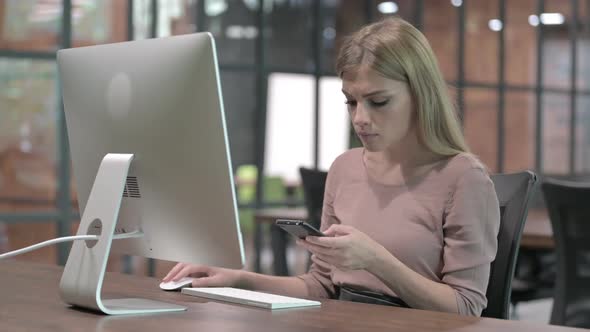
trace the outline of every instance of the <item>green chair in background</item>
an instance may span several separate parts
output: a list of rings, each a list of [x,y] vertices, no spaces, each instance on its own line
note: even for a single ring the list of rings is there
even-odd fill
[[[258,173],[257,166],[247,164],[239,166],[236,170],[235,180],[236,186],[236,192],[238,204],[250,204],[254,202],[256,197],[256,184]],[[239,208],[239,212],[240,224],[244,232],[250,233],[253,229],[253,215],[254,213],[252,208]]]

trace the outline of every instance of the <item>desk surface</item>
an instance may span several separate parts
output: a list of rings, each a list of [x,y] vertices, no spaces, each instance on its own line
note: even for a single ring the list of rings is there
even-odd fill
[[[450,314],[330,300],[322,301],[322,307],[276,311],[211,301],[174,292],[160,291],[157,287],[159,281],[153,278],[131,276],[114,273],[108,273],[105,279],[104,291],[106,296],[112,295],[132,297],[143,297],[176,303],[188,306],[188,312],[138,316],[108,316],[70,308],[61,301],[58,294],[58,285],[62,269],[56,266],[14,261],[1,261],[0,266],[0,330],[5,331],[195,331],[381,331],[517,331],[521,332],[570,331],[575,329],[524,322],[468,317]]]
[[[521,247],[524,247],[534,249],[553,249],[555,246],[555,242],[553,236],[552,226],[546,209],[536,208],[538,209],[530,209],[528,213],[527,220],[524,227],[521,242]]]

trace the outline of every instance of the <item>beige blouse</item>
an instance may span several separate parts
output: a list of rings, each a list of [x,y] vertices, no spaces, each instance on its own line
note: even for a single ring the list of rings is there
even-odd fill
[[[321,229],[325,230],[332,224],[337,223],[352,226],[363,232],[382,245],[409,268],[431,280],[447,284],[454,290],[459,313],[479,316],[488,303],[485,296],[490,270],[490,263],[495,259],[500,218],[499,206],[494,187],[484,167],[472,154],[462,153],[442,161],[431,171],[423,176],[403,185],[387,185],[379,183],[369,177],[363,161],[363,147],[347,151],[336,159],[329,171],[325,193]],[[328,270],[313,263],[308,273],[299,277],[306,283],[311,297],[335,297],[335,286],[344,285],[367,289],[395,296],[397,295],[375,276],[364,270],[343,271],[333,268]]]

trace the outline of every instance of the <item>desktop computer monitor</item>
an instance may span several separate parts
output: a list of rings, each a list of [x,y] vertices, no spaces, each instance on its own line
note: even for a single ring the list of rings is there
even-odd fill
[[[77,233],[101,235],[98,241],[75,242],[65,267],[60,286],[62,298],[68,303],[101,311],[110,314],[122,314],[182,310],[177,306],[169,306],[143,299],[101,299],[100,291],[109,251],[159,259],[234,268],[244,267],[244,253],[239,224],[214,39],[208,32],[185,35],[61,50],[57,55],[74,177],[82,219]],[[113,234],[129,235],[127,239],[113,240]]]

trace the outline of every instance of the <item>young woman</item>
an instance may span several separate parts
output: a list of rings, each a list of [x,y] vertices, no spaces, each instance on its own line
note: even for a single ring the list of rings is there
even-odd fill
[[[176,280],[186,276],[195,276],[193,287],[231,286],[301,297],[316,297],[350,299],[375,298],[374,303],[386,302],[421,309],[444,311],[479,316],[487,303],[485,295],[492,261],[496,256],[499,221],[499,206],[494,188],[485,167],[468,151],[445,84],[432,51],[426,39],[418,30],[400,18],[391,18],[366,26],[351,36],[344,42],[337,60],[337,72],[343,80],[342,89],[354,128],[364,147],[347,151],[336,159],[330,168],[326,185],[321,228],[328,237],[308,237],[297,242],[312,253],[312,265],[308,273],[293,277],[268,276],[244,271],[178,263],[163,280]]]

